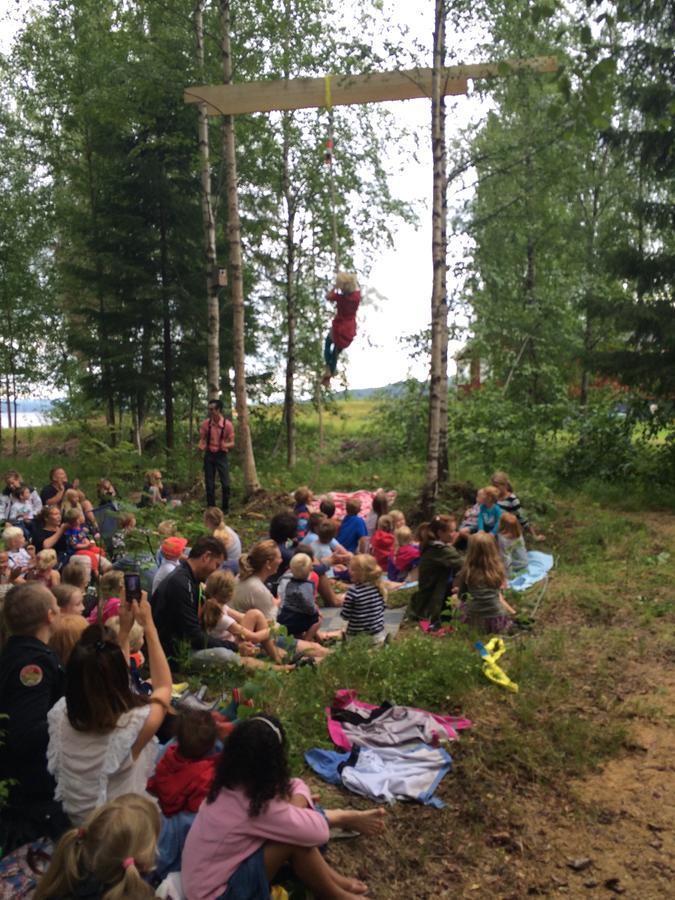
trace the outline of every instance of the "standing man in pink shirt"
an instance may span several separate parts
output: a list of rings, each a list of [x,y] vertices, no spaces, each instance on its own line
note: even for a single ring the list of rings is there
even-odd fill
[[[230,420],[223,418],[223,402],[217,398],[208,402],[208,418],[203,421],[200,427],[199,449],[204,452],[204,471],[207,506],[211,507],[215,506],[215,476],[217,471],[222,489],[222,511],[228,514],[230,493],[228,456],[229,452],[234,446],[234,429]]]

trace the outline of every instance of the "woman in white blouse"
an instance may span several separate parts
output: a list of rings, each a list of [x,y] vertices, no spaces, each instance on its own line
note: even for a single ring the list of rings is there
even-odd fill
[[[67,665],[65,697],[56,703],[48,715],[49,728],[48,767],[56,781],[56,795],[74,825],[80,825],[90,812],[107,801],[126,793],[145,794],[146,782],[154,767],[157,748],[156,734],[163,721],[171,699],[171,673],[157,634],[149,604],[145,598],[139,603],[121,604],[119,637],[103,626],[93,625],[86,629],[72,653]],[[145,630],[153,692],[149,698],[134,693],[131,687],[128,665],[129,633],[135,620]]]

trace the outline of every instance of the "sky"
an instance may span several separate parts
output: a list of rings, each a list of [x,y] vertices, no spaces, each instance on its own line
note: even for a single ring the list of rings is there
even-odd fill
[[[418,161],[410,159],[403,174],[393,174],[390,181],[393,196],[414,203],[419,221],[416,227],[400,222],[393,233],[393,247],[384,249],[375,261],[367,277],[360,280],[365,294],[371,289],[383,298],[377,305],[363,304],[359,312],[357,337],[346,353],[346,373],[348,386],[352,389],[383,386],[401,380],[409,375],[422,379],[428,377],[428,360],[424,357],[411,358],[401,342],[402,337],[420,332],[429,326],[432,276],[431,233],[432,163],[430,137],[431,108],[428,100],[419,99],[383,104],[394,116],[395,126],[415,133],[419,139]],[[404,3],[385,0],[385,9],[392,39],[398,27],[408,28],[408,40],[415,40],[427,49],[425,64],[430,66],[433,25],[433,0],[408,0]],[[463,128],[483,115],[487,109],[485,101],[470,94],[447,99],[446,135],[448,142]],[[8,51],[24,4],[16,0],[0,0],[0,51]],[[462,62],[479,61],[468,40],[465,47],[456,48]],[[454,259],[467,252],[466,242],[454,240]],[[385,162],[385,168],[397,168],[394,146],[391,160]],[[460,348],[461,342],[451,342],[450,356]],[[448,293],[452,294],[452,274],[448,271]],[[449,195],[449,213],[457,198]],[[335,157],[339,157],[340,147],[336,143]],[[451,360],[450,373],[455,370]]]

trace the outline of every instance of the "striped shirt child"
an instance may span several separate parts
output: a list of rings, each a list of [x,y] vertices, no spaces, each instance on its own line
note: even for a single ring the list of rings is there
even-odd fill
[[[341,617],[348,620],[347,635],[352,636],[362,633],[373,635],[384,634],[384,612],[385,606],[383,597],[377,587],[371,583],[364,582],[352,585],[347,592],[341,610]]]
[[[516,516],[523,530],[529,532],[530,528],[529,522],[522,509],[518,497],[513,493],[509,493],[506,497],[502,498],[497,501],[503,511],[508,512]]]

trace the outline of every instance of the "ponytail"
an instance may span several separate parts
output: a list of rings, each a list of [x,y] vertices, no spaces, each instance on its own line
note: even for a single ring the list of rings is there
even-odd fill
[[[216,628],[222,616],[224,603],[213,597],[207,597],[201,609],[201,624],[204,631],[209,632]]]
[[[49,867],[40,880],[34,895],[34,900],[45,900],[62,895],[65,891],[73,889],[81,879],[81,865],[80,861],[82,846],[83,829],[73,828],[63,834],[54,851]]]
[[[123,874],[121,880],[111,887],[107,892],[102,895],[102,900],[126,900],[149,897],[154,897],[155,894],[137,867],[134,859],[131,857],[124,860],[122,864]]]
[[[276,541],[270,539],[261,541],[254,545],[250,552],[241,556],[239,562],[239,578],[240,582],[249,578],[261,570],[265,565],[273,559],[280,550]]]
[[[419,526],[418,533],[419,541],[423,549],[435,540],[438,540],[441,532],[448,530],[452,521],[451,517],[444,515],[435,515],[430,522],[423,523]]]

